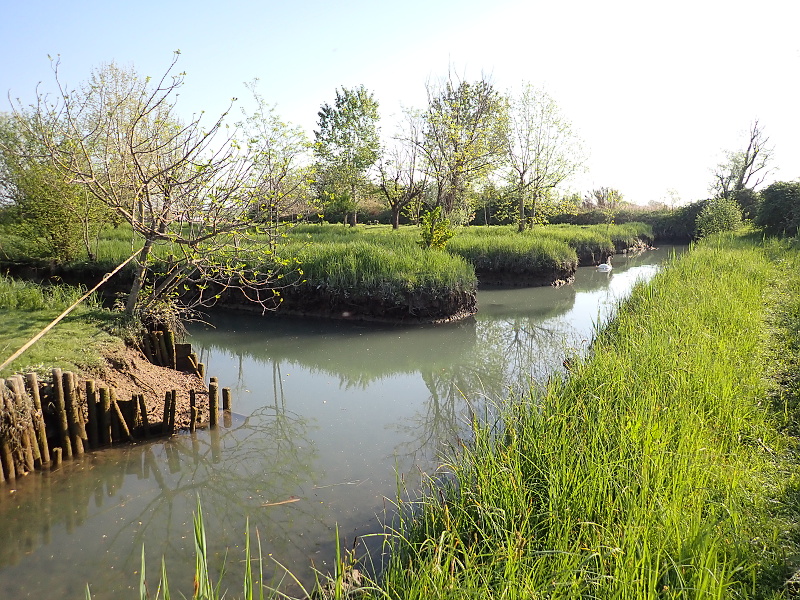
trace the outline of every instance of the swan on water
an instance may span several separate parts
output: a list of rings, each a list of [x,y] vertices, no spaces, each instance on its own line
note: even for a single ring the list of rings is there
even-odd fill
[[[610,272],[612,269],[611,260],[611,256],[609,256],[606,263],[602,263],[598,265],[597,270],[601,272]]]

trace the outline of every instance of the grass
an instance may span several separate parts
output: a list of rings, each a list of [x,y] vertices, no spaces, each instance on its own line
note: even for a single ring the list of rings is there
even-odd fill
[[[565,379],[553,381],[543,398],[520,398],[501,404],[499,419],[475,424],[475,438],[447,466],[450,473],[444,486],[436,485],[397,523],[392,561],[381,582],[382,592],[393,598],[673,598],[774,597],[791,571],[785,557],[796,554],[798,469],[792,454],[795,442],[780,430],[795,417],[788,410],[772,411],[769,364],[788,360],[771,342],[776,326],[797,343],[800,324],[798,301],[786,292],[800,285],[798,251],[759,247],[750,240],[740,238],[726,242],[707,243],[683,257],[648,285],[638,287],[610,326],[597,336],[589,356]]]
[[[0,372],[3,377],[16,373],[34,370],[48,370],[54,367],[76,371],[100,365],[102,361],[101,355],[105,348],[122,343],[120,339],[109,333],[118,323],[118,316],[101,308],[95,299],[90,297],[85,305],[80,306],[20,357]],[[10,356],[82,295],[86,290],[69,286],[44,286],[0,276],[0,363]]]

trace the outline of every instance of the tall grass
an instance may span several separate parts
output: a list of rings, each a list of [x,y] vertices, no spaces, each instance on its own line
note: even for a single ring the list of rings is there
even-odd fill
[[[775,282],[791,271],[769,260],[762,249],[741,240],[722,245],[706,244],[677,261],[650,284],[636,288],[611,325],[597,337],[586,360],[576,365],[568,378],[553,381],[542,398],[518,398],[502,405],[500,420],[475,425],[475,440],[447,465],[452,475],[444,487],[434,486],[414,511],[402,512],[391,562],[380,587],[392,598],[526,597],[571,598],[754,597],[779,587],[782,545],[787,543],[786,524],[774,519],[771,508],[783,502],[781,494],[799,482],[797,465],[787,462],[788,440],[777,432],[767,401],[768,315],[765,302]]]

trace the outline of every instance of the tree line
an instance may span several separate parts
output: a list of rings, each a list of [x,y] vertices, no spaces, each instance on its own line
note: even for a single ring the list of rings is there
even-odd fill
[[[153,80],[114,63],[101,65],[80,85],[68,89],[59,75],[59,60],[52,61],[56,93],[37,93],[33,103],[12,102],[10,112],[0,115],[0,196],[4,219],[13,221],[18,232],[43,241],[51,256],[64,261],[82,254],[94,260],[100,230],[125,221],[140,237],[136,275],[123,307],[128,314],[157,312],[166,298],[193,289],[192,307],[213,303],[223,289],[235,288],[265,308],[273,307],[291,264],[281,261],[277,252],[283,231],[296,215],[341,214],[354,226],[366,199],[379,199],[390,212],[392,225],[398,227],[402,217],[421,225],[439,220],[447,226],[470,223],[479,212],[487,224],[491,218],[515,223],[520,231],[579,207],[601,209],[611,222],[623,196],[616,188],[598,188],[583,197],[559,193],[559,186],[584,167],[585,150],[573,127],[547,92],[526,82],[515,92],[500,92],[486,76],[471,81],[450,72],[426,84],[427,106],[405,109],[394,133],[381,136],[379,102],[365,86],[337,88],[333,102],[321,104],[313,139],[282,119],[258,91],[257,81],[248,85],[255,110],[235,112],[233,103],[213,119],[201,114],[186,118],[178,112],[177,100],[185,75],[177,70],[178,52],[164,74]],[[754,218],[760,198],[755,191],[768,171],[772,153],[757,121],[744,151],[730,152],[714,173],[715,212]],[[153,255],[157,245],[170,248],[166,261]],[[266,265],[254,273],[251,265]]]

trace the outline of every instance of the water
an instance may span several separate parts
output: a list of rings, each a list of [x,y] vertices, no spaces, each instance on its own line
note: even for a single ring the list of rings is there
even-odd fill
[[[67,463],[59,471],[32,474],[11,486],[0,486],[0,599],[55,597],[83,599],[88,581],[95,599],[137,597],[143,544],[150,592],[154,593],[164,555],[172,589],[190,596],[194,563],[193,514],[202,502],[213,572],[227,559],[225,586],[234,595],[240,592],[245,527],[259,534],[270,580],[284,573],[274,560],[290,568],[303,582],[313,581],[313,568],[327,573],[334,555],[335,527],[346,548],[380,547],[381,523],[392,514],[392,502],[401,486],[413,492],[424,475],[435,472],[445,450],[467,432],[465,424],[471,414],[479,414],[517,388],[540,385],[561,366],[566,353],[584,352],[597,325],[605,321],[638,278],[650,278],[670,252],[668,248],[629,258],[617,257],[611,274],[580,268],[573,286],[480,291],[478,316],[463,322],[434,326],[398,326],[215,313],[214,327],[192,327],[190,339],[208,370],[233,390],[235,414],[221,429],[177,436],[169,440],[101,451]]]

